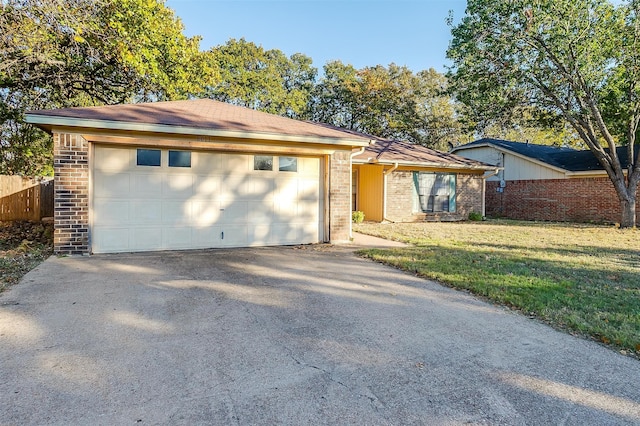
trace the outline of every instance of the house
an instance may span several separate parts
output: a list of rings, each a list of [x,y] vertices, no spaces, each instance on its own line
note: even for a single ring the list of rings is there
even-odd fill
[[[621,216],[620,203],[614,188],[606,172],[590,150],[577,150],[566,147],[557,147],[485,138],[452,149],[452,153],[471,159],[503,167],[500,172],[486,181],[486,212],[488,216],[527,220],[614,223],[619,221]],[[625,169],[628,163],[627,147],[619,147],[617,153]]]
[[[351,222],[350,159],[353,149],[368,146],[371,141],[367,136],[332,127],[289,119],[211,100],[205,99],[154,103],[32,111],[27,114],[27,121],[53,134],[55,184],[54,247],[57,254],[77,254],[290,244],[349,241]]]
[[[362,148],[353,154],[352,181],[352,209],[362,211],[365,215],[365,220],[376,221],[409,222],[431,220],[449,221],[466,219],[471,212],[484,213],[484,180],[485,172],[496,172],[496,167],[455,155],[440,152],[418,145],[413,145],[405,142],[377,139],[374,144]]]

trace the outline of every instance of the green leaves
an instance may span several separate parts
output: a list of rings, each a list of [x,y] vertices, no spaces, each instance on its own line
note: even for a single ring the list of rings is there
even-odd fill
[[[379,65],[358,70],[339,61],[334,61],[326,64],[324,68],[324,76],[316,86],[310,109],[311,116],[314,120],[378,136],[408,141],[436,148],[447,149],[447,144],[456,142],[462,133],[457,118],[456,107],[446,93],[447,79],[432,69],[415,74],[407,68],[391,64],[387,67]]]

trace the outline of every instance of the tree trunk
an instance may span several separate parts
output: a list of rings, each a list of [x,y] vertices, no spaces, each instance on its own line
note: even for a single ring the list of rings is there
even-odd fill
[[[621,200],[621,206],[622,214],[620,226],[622,228],[636,228],[636,201],[635,197],[625,200]]]

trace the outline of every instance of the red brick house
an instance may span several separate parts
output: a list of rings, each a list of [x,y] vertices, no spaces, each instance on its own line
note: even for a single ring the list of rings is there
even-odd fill
[[[614,188],[605,171],[590,150],[579,150],[485,138],[454,148],[451,152],[458,155],[502,167],[500,172],[486,181],[486,212],[487,216],[528,220],[611,223],[619,222],[621,215],[620,203]],[[625,147],[620,147],[617,153],[625,168],[627,161],[627,151]],[[640,214],[640,203],[636,214]]]
[[[379,139],[372,145],[362,148],[354,153],[352,173],[352,209],[364,212],[365,220],[374,221],[409,222],[431,220],[450,221],[467,219],[470,212],[484,213],[484,196],[485,172],[496,172],[496,167],[455,155],[437,151],[418,145],[414,145],[404,142]]]

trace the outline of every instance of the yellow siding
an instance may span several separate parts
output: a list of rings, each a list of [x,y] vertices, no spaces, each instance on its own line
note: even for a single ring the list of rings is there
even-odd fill
[[[359,167],[358,178],[358,202],[359,210],[365,214],[365,220],[382,222],[383,218],[383,172],[384,166],[378,165],[363,165]]]

